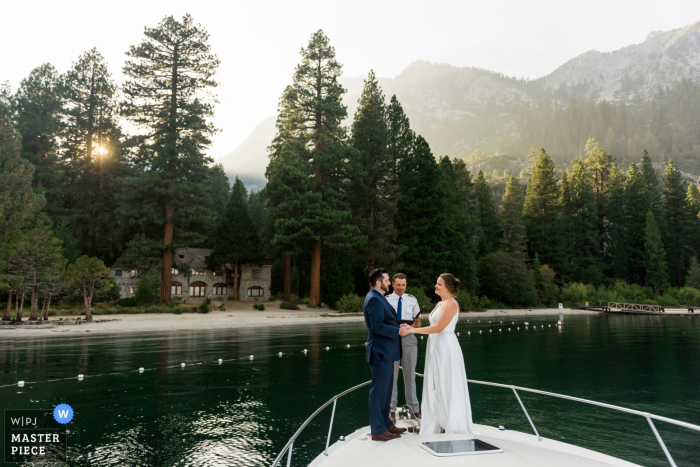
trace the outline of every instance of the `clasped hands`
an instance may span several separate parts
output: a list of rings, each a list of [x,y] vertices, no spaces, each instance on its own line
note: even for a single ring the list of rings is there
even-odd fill
[[[413,333],[413,327],[407,324],[401,324],[400,326],[400,330],[399,332],[400,336],[405,336]]]

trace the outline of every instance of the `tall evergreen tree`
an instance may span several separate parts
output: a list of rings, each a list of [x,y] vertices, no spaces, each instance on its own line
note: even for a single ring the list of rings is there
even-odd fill
[[[347,183],[349,176],[346,161],[352,158],[353,149],[345,143],[346,133],[340,122],[346,117],[346,108],[342,103],[342,95],[346,90],[337,82],[343,68],[335,57],[335,49],[320,29],[312,35],[307,47],[301,50],[302,61],[296,68],[292,84],[285,89],[279,103],[278,130],[278,141],[290,138],[297,140],[295,153],[305,162],[305,168],[312,182],[307,185],[312,192],[305,194],[304,208],[300,218],[293,220],[298,224],[297,233],[303,233],[305,240],[311,243],[311,278],[309,306],[319,306],[321,302],[321,265],[322,247],[333,248],[346,248],[363,240],[356,226],[351,224],[351,212],[346,201]]]
[[[660,233],[651,208],[647,213],[646,217],[644,262],[645,270],[645,285],[652,288],[658,294],[668,283],[668,275],[666,257]]]
[[[249,208],[257,230],[260,234],[263,230],[264,224],[267,212],[267,208],[264,200],[261,191],[252,191],[249,193],[248,202]]]
[[[656,221],[662,231],[664,230],[664,216],[662,198],[662,191],[656,171],[653,167],[651,159],[647,150],[644,150],[641,166],[641,173],[646,183],[646,187],[648,200]]]
[[[399,238],[406,250],[403,255],[403,271],[411,278],[417,279],[421,285],[426,286],[444,269],[446,256],[444,250],[446,236],[445,227],[445,194],[441,183],[441,172],[427,142],[419,135],[415,141],[414,148],[402,162],[399,168],[399,183],[401,196],[398,203],[397,225],[400,233]]]
[[[671,281],[674,286],[679,287],[683,285],[683,272],[686,267],[689,256],[689,231],[687,227],[687,210],[685,189],[680,171],[673,161],[669,161],[664,171],[663,206],[665,239],[664,243],[667,256]]]
[[[61,155],[66,171],[66,191],[65,202],[69,220],[79,241],[81,254],[98,257],[110,263],[121,253],[121,238],[120,223],[116,215],[118,194],[121,189],[121,179],[127,176],[127,166],[124,159],[120,140],[122,136],[117,120],[116,87],[113,82],[104,59],[95,48],[80,56],[65,76],[64,83],[65,105],[63,109],[62,146]]]
[[[536,162],[532,170],[532,175],[528,183],[524,205],[523,212],[529,243],[529,252],[532,257],[536,252],[544,264],[556,265],[557,261],[556,255],[558,238],[556,230],[559,207],[559,192],[556,179],[554,162],[544,149],[541,149]]]
[[[621,170],[615,165],[611,166],[608,188],[608,213],[605,220],[606,223],[605,228],[606,235],[604,257],[607,268],[607,275],[618,278],[627,278],[629,275],[629,261],[628,250],[626,242],[625,221],[625,179]]]
[[[211,191],[212,206],[215,216],[215,223],[216,229],[212,229],[212,233],[209,237],[208,244],[214,245],[216,237],[216,232],[223,216],[228,202],[230,198],[231,188],[228,177],[225,172],[222,164],[215,164],[209,168],[208,175],[208,184]]]
[[[470,213],[463,208],[463,196],[457,184],[457,175],[452,162],[447,156],[442,156],[438,164],[441,172],[441,183],[445,196],[445,248],[447,255],[445,266],[446,270],[458,277],[463,285],[462,289],[474,294],[478,286],[476,254],[476,249],[470,235],[472,230]]]
[[[542,273],[540,259],[539,261],[539,256],[535,254],[532,261],[532,274],[535,287],[540,303],[544,303],[547,299],[547,285],[544,277]]]
[[[689,264],[688,272],[686,275],[686,279],[685,286],[690,287],[700,290],[700,265],[696,257],[691,257]]]
[[[612,156],[600,148],[598,141],[594,138],[589,138],[586,143],[585,148],[586,156],[585,163],[591,174],[597,214],[598,219],[597,223],[598,233],[598,238],[601,243],[599,247],[600,252],[604,249],[606,233],[605,220],[608,214],[608,187],[610,175],[614,160]]]
[[[354,164],[350,202],[355,217],[358,221],[361,233],[368,238],[361,255],[365,270],[371,271],[378,265],[387,268],[395,268],[401,251],[397,246],[397,233],[394,221],[396,213],[397,194],[398,189],[394,175],[392,154],[388,150],[389,130],[384,96],[373,71],[369,71],[351,129],[351,141],[355,151],[356,159],[350,162]]]
[[[407,161],[414,147],[416,137],[410,126],[409,120],[405,114],[401,105],[394,94],[387,108],[387,151],[390,156],[390,161],[394,175],[394,183],[397,183],[398,177],[398,172]]]
[[[487,254],[497,251],[503,235],[499,221],[490,187],[484,176],[483,172],[480,170],[474,183],[474,191],[476,218],[477,246],[477,257],[480,258]]]
[[[562,177],[561,186],[561,219],[564,227],[561,235],[562,255],[563,260],[560,273],[567,278],[574,281],[591,282],[599,282],[602,278],[600,267],[601,252],[599,250],[601,243],[598,238],[598,220],[594,189],[592,185],[592,177],[588,168],[577,155],[573,162],[569,179],[565,180],[566,171]]]
[[[523,261],[527,261],[527,240],[525,228],[523,221],[522,213],[525,195],[525,191],[515,177],[511,176],[506,186],[505,192],[503,196],[499,214],[500,224],[503,231],[503,238],[501,242],[501,249],[512,256],[519,258]]]
[[[260,260],[262,255],[260,238],[249,209],[246,190],[241,180],[236,177],[225,211],[217,229],[216,243],[213,250],[208,259],[209,266],[214,270],[220,269],[222,265],[230,263],[234,265],[234,300],[239,300],[239,268],[241,264],[254,262]]]
[[[645,235],[647,219],[647,213],[651,208],[647,181],[637,168],[636,164],[631,164],[625,179],[624,202],[625,224],[625,241],[628,254],[629,274],[629,279],[639,284],[645,284],[645,274],[644,267]],[[654,224],[658,225],[654,219]]]
[[[47,199],[46,211],[53,219],[64,213],[63,198],[63,169],[59,161],[58,144],[61,127],[60,115],[63,104],[63,89],[61,78],[53,65],[46,63],[34,69],[27,78],[21,81],[19,88],[12,99],[12,106],[17,128],[22,138],[21,156],[35,166],[33,186],[45,191]]]
[[[204,153],[211,143],[209,137],[217,131],[210,121],[216,100],[210,90],[218,85],[212,78],[220,62],[211,52],[208,33],[187,14],[180,22],[171,16],[164,18],[156,28],[145,28],[143,43],[130,48],[123,72],[127,78],[123,89],[126,99],[122,107],[125,116],[135,124],[148,130],[139,152],[141,175],[128,189],[132,201],[124,214],[134,222],[148,223],[152,226],[150,231],[139,238],[150,241],[150,250],[160,250],[162,265],[161,302],[170,301],[170,285],[173,250],[179,246],[194,246],[206,240],[206,233],[212,228],[215,217],[208,183],[208,165],[212,160]],[[155,226],[162,226],[159,241],[153,236],[157,230]]]
[[[700,192],[695,184],[689,184],[686,195],[686,211],[685,218],[687,235],[690,249],[690,254],[694,256],[700,255]]]

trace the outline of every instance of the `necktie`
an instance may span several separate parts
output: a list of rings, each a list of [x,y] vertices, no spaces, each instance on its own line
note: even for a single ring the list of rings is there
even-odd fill
[[[399,319],[400,321],[402,314],[402,297],[400,297],[398,303],[396,314],[397,314],[397,319]]]

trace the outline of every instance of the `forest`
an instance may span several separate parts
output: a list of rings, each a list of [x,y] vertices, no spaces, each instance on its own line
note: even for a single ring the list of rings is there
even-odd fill
[[[287,304],[300,299],[312,307],[352,308],[367,291],[367,272],[377,267],[408,274],[410,289],[428,307],[436,275],[448,271],[462,280],[461,308],[554,306],[558,302],[580,306],[584,300],[621,300],[670,304],[700,304],[700,191],[683,179],[679,166],[694,169],[693,144],[680,138],[626,139],[615,123],[626,117],[624,104],[573,102],[566,108],[530,108],[520,123],[530,162],[527,178],[507,178],[504,189],[496,191],[484,173],[471,174],[465,159],[433,154],[426,140],[413,130],[397,96],[385,97],[372,70],[368,73],[356,113],[350,122],[343,100],[342,68],[324,31],[313,33],[287,86],[279,99],[276,137],[270,142],[267,184],[261,192],[249,192],[238,178],[231,185],[223,169],[206,154],[217,129],[212,126],[218,61],[204,28],[187,15],[180,20],[167,16],[155,28],[146,28],[142,42],[127,49],[123,85],[116,87],[104,58],[94,49],[84,52],[64,75],[49,64],[39,65],[13,92],[6,83],[0,93],[0,292],[4,320],[21,319],[26,297],[31,319],[47,315],[52,298],[65,301],[81,297],[88,315],[92,301],[116,301],[120,297],[107,268],[118,259],[129,267],[149,266],[149,280],[155,291],[145,301],[170,303],[170,273],[180,266],[172,251],[182,247],[214,248],[209,260],[212,269],[228,263],[255,263],[269,257],[273,263],[272,292]],[[698,92],[696,84],[680,83],[677,89],[660,92],[653,102],[634,104],[656,109],[667,130],[650,127],[649,134],[679,131],[660,107],[662,99],[684,108],[699,101],[677,97]],[[604,141],[586,120],[575,126],[571,118],[605,112],[612,114]],[[629,118],[628,128],[644,127],[643,118]],[[571,157],[549,157],[548,147]],[[127,121],[139,132],[127,133],[121,126]],[[662,161],[664,171],[656,171],[651,159]]]

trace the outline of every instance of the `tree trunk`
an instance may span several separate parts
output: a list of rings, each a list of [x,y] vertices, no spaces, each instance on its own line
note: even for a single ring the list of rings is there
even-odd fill
[[[16,307],[16,323],[18,324],[21,322],[23,313],[23,308],[25,296],[25,293],[23,289],[22,293],[21,300],[19,304],[19,307]]]
[[[85,314],[85,320],[88,321],[92,321],[93,319],[91,311],[91,304],[92,294],[91,292],[88,296],[87,290],[86,292],[84,288],[84,292]]]
[[[12,294],[13,290],[11,286],[9,290],[7,306],[3,313],[3,317],[2,320],[4,321],[8,321],[11,319],[10,316],[11,308]]]
[[[238,261],[235,262],[234,271],[234,291],[233,296],[234,300],[239,300],[239,280],[238,278],[239,274],[238,265]]]
[[[312,249],[311,272],[311,281],[310,288],[309,307],[316,307],[320,306],[320,288],[321,256],[321,240],[314,242]]]
[[[303,276],[303,255],[301,252],[298,256],[298,296],[300,299],[304,297],[305,290]]]
[[[38,320],[38,302],[39,294],[38,285],[39,284],[35,283],[32,288],[32,290],[30,316],[29,320],[31,321]]]
[[[285,253],[282,256],[283,289],[284,291],[283,296],[283,300],[287,302],[291,301],[291,259],[290,255]]]
[[[171,284],[172,252],[169,245],[173,242],[174,224],[174,218],[175,208],[173,202],[173,195],[172,191],[174,186],[176,177],[174,161],[177,157],[177,150],[175,146],[177,139],[177,100],[178,78],[179,44],[174,45],[172,68],[171,71],[171,91],[169,117],[169,132],[168,137],[171,154],[168,169],[169,178],[167,187],[169,199],[166,206],[164,233],[164,242],[165,249],[162,256],[162,274],[161,297],[161,305],[170,302],[171,298]]]
[[[49,317],[49,313],[51,298],[51,294],[47,293],[45,297],[45,302],[43,312],[43,320],[48,321]]]

